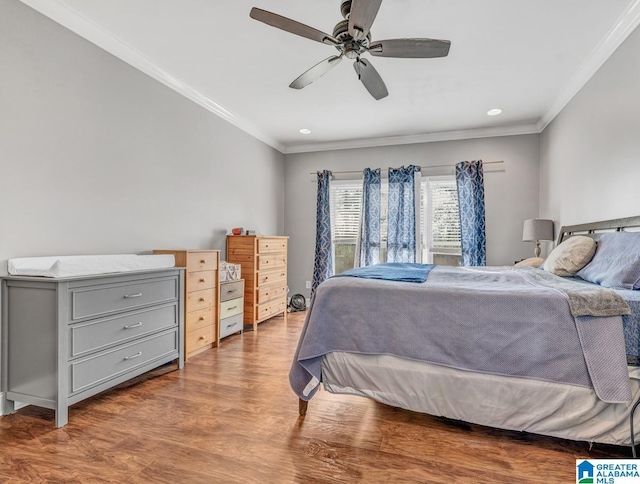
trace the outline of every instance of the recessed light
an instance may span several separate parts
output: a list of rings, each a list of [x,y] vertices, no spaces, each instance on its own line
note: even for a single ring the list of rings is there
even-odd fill
[[[492,109],[487,112],[487,115],[492,116],[498,115],[502,113],[502,109],[496,108],[494,109]]]
[[[311,132],[311,130],[304,128],[302,129],[301,129],[298,131],[302,134],[310,134]]]

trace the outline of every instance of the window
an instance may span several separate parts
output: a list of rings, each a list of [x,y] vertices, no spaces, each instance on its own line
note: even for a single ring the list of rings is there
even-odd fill
[[[423,178],[421,183],[420,204],[420,237],[418,242],[423,262],[444,265],[460,265],[460,233],[456,184],[453,176]],[[354,267],[355,253],[359,230],[362,202],[362,180],[351,180],[349,181],[333,181],[331,185],[331,213],[334,254],[334,272],[339,273]],[[386,259],[386,243],[388,183],[382,179],[381,196],[381,263]]]
[[[423,262],[445,265],[460,265],[461,259],[461,247],[457,187],[454,177],[448,176],[446,177],[431,177],[423,179],[422,186],[423,203],[422,208],[424,233],[423,256]]]
[[[359,224],[362,202],[362,182],[358,181],[341,182],[332,180],[331,185],[330,202],[331,206],[332,240],[334,251],[334,272],[337,274],[354,267],[355,252],[359,231]]]

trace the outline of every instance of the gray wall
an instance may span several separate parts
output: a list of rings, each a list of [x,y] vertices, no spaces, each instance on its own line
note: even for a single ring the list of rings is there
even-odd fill
[[[180,95],[15,0],[1,0],[0,11],[0,273],[6,273],[6,259],[23,256],[145,252],[157,248],[225,248],[225,233],[237,225],[270,234],[281,234],[284,227],[284,156]]]
[[[309,174],[325,168],[336,172],[380,167],[384,170],[389,167],[412,164],[424,166],[443,165],[452,165],[462,160],[481,159],[485,161],[504,160],[503,165],[486,165],[485,170],[485,192],[487,235],[487,258],[490,265],[513,264],[515,260],[533,256],[533,244],[522,242],[522,228],[524,219],[538,217],[539,169],[539,135],[514,136],[359,149],[331,151],[286,155],[285,186],[285,233],[290,236],[289,255],[290,264],[288,281],[291,293],[309,294],[309,290],[305,289],[305,282],[312,279],[315,239],[316,176]],[[424,169],[423,175],[433,175],[453,173],[452,169]],[[360,174],[336,175],[336,179],[359,179]]]
[[[640,31],[636,29],[547,128],[541,135],[541,173],[540,216],[556,220],[556,229],[563,225],[640,215],[640,191],[638,184],[640,172]]]

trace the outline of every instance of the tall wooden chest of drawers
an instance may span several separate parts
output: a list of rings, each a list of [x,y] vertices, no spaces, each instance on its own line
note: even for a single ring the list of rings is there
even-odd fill
[[[219,250],[154,250],[154,254],[174,254],[176,267],[186,267],[185,282],[185,358],[187,359],[199,353],[217,345],[218,331],[218,280]]]
[[[58,428],[68,421],[68,406],[166,363],[176,360],[180,369],[183,364],[183,269],[170,268],[144,271],[60,278],[8,276],[2,278],[2,364],[3,414],[11,413],[17,401],[55,410],[55,423]]]
[[[279,314],[283,314],[286,321],[287,291],[287,253],[288,237],[280,236],[260,236],[228,235],[227,240],[227,261],[242,265],[242,277],[245,281],[244,302],[244,322],[253,325],[253,329],[257,330],[257,324]]]

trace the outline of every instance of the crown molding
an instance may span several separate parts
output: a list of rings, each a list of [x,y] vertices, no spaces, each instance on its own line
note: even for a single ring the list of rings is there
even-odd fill
[[[550,106],[537,122],[538,131],[542,132],[603,65],[615,51],[640,24],[640,0],[636,0],[630,4],[609,31],[606,36],[602,39],[568,82],[555,98]]]
[[[23,3],[130,65],[170,88],[252,136],[279,151],[284,152],[284,145],[265,133],[254,124],[226,109],[221,105],[192,87],[177,77],[155,65],[153,61],[120,39],[95,24],[75,10],[57,0],[19,0]]]
[[[431,142],[538,133],[542,132],[589,80],[640,23],[640,0],[636,0],[628,6],[615,24],[598,44],[536,123],[494,128],[486,128],[413,135],[316,143],[301,145],[285,145],[264,132],[254,124],[230,111],[170,73],[158,67],[147,57],[123,41],[98,26],[75,10],[57,0],[19,0],[25,4],[149,76],[170,88],[252,136],[284,154],[373,147]]]
[[[286,145],[283,153],[290,154],[323,151],[352,149],[435,142],[481,138],[533,134],[540,133],[535,123],[506,126],[483,128],[402,136],[373,138],[316,143],[300,145]]]

